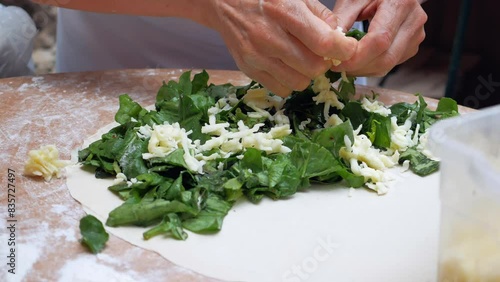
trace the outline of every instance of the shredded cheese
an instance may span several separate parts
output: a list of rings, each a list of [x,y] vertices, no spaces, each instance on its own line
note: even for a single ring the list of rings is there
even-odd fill
[[[362,108],[369,112],[371,112],[379,114],[385,117],[389,116],[391,114],[391,110],[390,109],[385,107],[384,104],[379,101],[375,100],[372,101],[365,97],[361,100],[361,104]]]
[[[327,120],[329,117],[329,112],[331,106],[335,107],[339,109],[344,109],[344,104],[338,100],[338,98],[335,92],[331,90],[331,84],[329,79],[325,75],[321,75],[314,79],[312,87],[313,91],[318,94],[312,98],[317,104],[324,103],[324,115]]]
[[[217,122],[215,114],[229,110],[239,102],[237,98],[231,96],[219,99],[214,107],[208,109],[209,119],[208,124],[203,125],[201,129],[202,133],[213,136],[202,145],[199,140],[192,141],[188,136],[192,132],[186,132],[178,123],[149,126],[140,127],[138,135],[142,138],[150,138],[148,142],[148,153],[143,154],[144,159],[163,157],[180,148],[184,149],[184,160],[190,170],[203,174],[203,165],[208,161],[220,158],[226,158],[243,153],[246,148],[256,148],[269,154],[280,153],[289,153],[291,149],[283,145],[281,138],[291,134],[290,123],[288,118],[281,109],[283,105],[283,98],[276,96],[271,96],[266,89],[250,89],[243,98],[243,102],[256,111],[247,113],[249,117],[264,117],[274,120],[275,126],[267,132],[260,131],[264,124],[260,123],[250,128],[241,120],[237,122],[237,128],[231,128],[228,122]],[[208,156],[204,153],[214,149],[219,149],[218,153],[213,153]],[[276,112],[273,116],[266,109],[276,108]]]
[[[347,135],[344,138],[345,147],[342,147],[339,152],[339,155],[348,162],[352,172],[356,175],[363,176],[367,187],[375,191],[380,195],[384,194],[388,192],[388,182],[392,180],[385,170],[395,166],[399,158],[399,153],[395,152],[391,157],[382,153],[380,150],[373,147],[371,142],[368,137],[362,134],[359,134],[361,127],[354,131],[354,142],[351,142]]]
[[[176,150],[182,148],[184,151],[184,160],[189,170],[202,173],[202,169],[204,162],[196,159],[192,154],[192,152],[196,147],[188,136],[191,132],[186,132],[186,129],[180,127],[179,123],[170,124],[166,122],[162,125],[153,125],[151,136],[148,143],[148,153],[143,153],[143,159],[148,159],[158,157],[164,157]]]
[[[53,177],[60,178],[62,174],[61,169],[70,164],[70,161],[60,160],[59,157],[59,152],[55,145],[47,145],[42,147],[38,150],[31,150],[28,154],[29,158],[26,163],[24,169],[24,174],[28,176],[39,176],[43,177],[46,181],[50,181]]]

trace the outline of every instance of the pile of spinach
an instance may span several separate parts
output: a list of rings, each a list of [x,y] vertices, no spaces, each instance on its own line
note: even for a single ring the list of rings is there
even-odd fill
[[[148,151],[148,140],[139,137],[138,130],[140,126],[177,122],[188,131],[192,131],[190,138],[199,140],[202,144],[211,137],[201,131],[202,125],[208,123],[207,110],[214,105],[219,98],[234,94],[241,101],[229,110],[216,114],[217,122],[228,122],[236,130],[236,123],[241,120],[249,127],[257,123],[264,123],[263,131],[269,131],[274,125],[268,119],[251,117],[246,113],[254,111],[241,100],[249,89],[262,87],[254,82],[244,86],[207,84],[210,76],[204,71],[191,77],[191,72],[184,72],[177,81],[165,82],[158,91],[154,110],[148,111],[125,94],[119,97],[120,107],[114,118],[120,124],[79,152],[79,163],[95,168],[95,176],[99,178],[112,177],[121,172],[130,180],[137,179],[132,183],[121,182],[108,188],[124,200],[123,204],[110,212],[106,225],[111,226],[133,225],[151,227],[143,234],[145,239],[162,234],[178,239],[186,239],[187,235],[184,229],[197,233],[215,232],[221,229],[224,218],[236,201],[245,198],[257,204],[263,197],[278,199],[289,197],[302,189],[309,187],[311,183],[330,183],[345,181],[347,187],[363,187],[365,178],[353,174],[346,162],[339,157],[339,149],[344,146],[344,135],[354,141],[353,128],[362,127],[361,134],[368,135],[375,147],[383,149],[390,147],[390,117],[395,115],[402,124],[414,111],[417,115],[413,130],[418,122],[422,133],[438,119],[456,115],[458,111],[456,103],[450,99],[442,99],[436,111],[430,111],[422,97],[414,104],[401,103],[391,106],[392,115],[387,117],[364,110],[359,101],[351,99],[354,92],[354,78],[340,82],[334,90],[345,105],[342,111],[331,107],[330,114],[338,114],[344,121],[341,125],[327,128],[322,127],[326,121],[323,111],[323,105],[313,101],[314,93],[311,86],[300,92],[294,92],[283,105],[294,133],[283,138],[284,145],[292,150],[286,154],[269,154],[253,148],[247,148],[239,159],[235,156],[208,161],[204,167],[204,175],[189,171],[183,157],[184,153],[182,147],[164,157],[145,160],[141,156]],[[409,148],[400,158],[410,160],[412,170],[421,175],[429,174],[437,169],[437,162],[428,159],[415,148]],[[330,72],[326,75],[332,79],[339,78],[338,74]],[[311,120],[300,130],[299,125],[306,119]],[[219,169],[222,161],[223,169]]]

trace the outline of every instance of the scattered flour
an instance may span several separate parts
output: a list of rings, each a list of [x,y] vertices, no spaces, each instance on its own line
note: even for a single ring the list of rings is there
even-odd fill
[[[59,271],[59,281],[64,282],[68,281],[79,282],[98,282],[102,281],[113,282],[129,282],[139,281],[139,274],[133,271],[123,271],[123,269],[118,270],[111,266],[104,263],[98,263],[99,257],[103,255],[96,256],[91,254],[82,254],[76,258],[67,262]]]

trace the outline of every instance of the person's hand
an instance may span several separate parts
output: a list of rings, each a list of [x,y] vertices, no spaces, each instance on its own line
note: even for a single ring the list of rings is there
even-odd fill
[[[417,0],[337,0],[333,12],[338,25],[349,29],[355,21],[370,20],[368,32],[360,41],[354,56],[331,69],[335,71],[346,71],[349,76],[384,76],[395,66],[402,63],[415,55],[418,51],[419,44],[425,39],[424,23],[428,20],[426,14]]]
[[[324,57],[341,60],[347,60],[355,53],[358,43],[355,39],[345,37],[341,32],[337,31],[332,12],[318,1],[311,0],[212,0],[214,14],[211,18],[208,25],[217,30],[221,35],[241,71],[274,93],[284,97],[290,94],[292,90],[302,90],[306,88],[312,79],[325,72],[332,66],[331,60],[325,60]]]

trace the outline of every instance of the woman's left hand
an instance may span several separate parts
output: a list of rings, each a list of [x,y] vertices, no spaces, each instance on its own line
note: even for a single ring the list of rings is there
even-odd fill
[[[402,63],[418,53],[419,46],[425,37],[424,25],[427,20],[427,16],[418,0],[338,0],[333,10],[338,25],[342,26],[345,30],[351,27],[355,21],[370,20],[368,32],[360,41],[355,54],[348,60],[344,61],[339,65],[331,68],[335,71],[344,71],[351,76],[384,76],[395,66]]]

